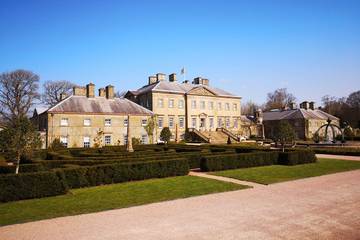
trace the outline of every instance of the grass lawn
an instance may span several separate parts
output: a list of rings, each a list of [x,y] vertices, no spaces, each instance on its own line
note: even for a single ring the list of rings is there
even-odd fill
[[[121,208],[163,201],[212,193],[237,190],[247,188],[247,186],[245,186],[208,179],[190,176],[177,177],[139,181],[79,189],[74,189],[68,194],[60,196],[39,199],[25,200],[0,204],[0,225],[5,225],[64,216],[95,212],[112,209]]]
[[[306,164],[302,165],[291,166],[275,165],[269,166],[248,168],[229,170],[216,172],[212,172],[211,174],[221,176],[242,180],[264,184],[269,184],[286,181],[294,180],[304,178],[317,176],[339,172],[360,169],[360,162],[356,161],[350,161],[330,159],[318,159],[317,163]]]

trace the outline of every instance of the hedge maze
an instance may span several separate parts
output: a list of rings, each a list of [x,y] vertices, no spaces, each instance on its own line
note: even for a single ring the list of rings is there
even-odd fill
[[[314,152],[307,150],[292,150],[284,153],[266,148],[254,146],[216,145],[191,146],[190,145],[141,145],[135,146],[135,152],[131,153],[126,152],[124,147],[110,147],[86,149],[66,149],[54,152],[45,150],[37,152],[31,159],[26,159],[20,167],[20,174],[14,175],[14,166],[0,166],[0,202],[4,202],[65,194],[70,189],[154,178],[188,175],[189,169],[199,168],[203,171],[213,171],[278,164],[287,165],[294,165],[315,162],[316,158]]]

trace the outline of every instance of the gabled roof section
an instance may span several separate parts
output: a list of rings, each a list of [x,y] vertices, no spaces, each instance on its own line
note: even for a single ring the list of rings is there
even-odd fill
[[[36,107],[35,108],[33,114],[33,116],[36,116],[41,114],[47,110],[48,108],[40,106]]]
[[[136,115],[154,115],[151,111],[125,98],[120,98],[108,99],[104,97],[99,97],[89,98],[85,96],[76,96],[72,95],[47,110],[48,113],[68,113],[91,114],[102,114],[125,115],[129,114]]]
[[[309,109],[295,109],[291,110],[280,110],[264,112],[263,115],[263,120],[265,121],[280,120],[301,119],[309,119],[328,120],[326,119],[335,120],[339,120],[338,118],[334,116],[324,112],[321,110],[317,109],[313,110]]]
[[[160,81],[153,84],[147,85],[135,91],[131,91],[132,94],[140,95],[145,93],[152,92],[167,92],[172,93],[185,94],[196,88],[202,87],[213,93],[214,95],[222,97],[229,97],[240,98],[240,97],[221,89],[209,86],[196,84],[186,83],[173,82],[165,81]]]
[[[201,95],[212,96],[216,96],[216,93],[213,92],[204,86],[199,86],[195,87],[188,91],[187,94]]]

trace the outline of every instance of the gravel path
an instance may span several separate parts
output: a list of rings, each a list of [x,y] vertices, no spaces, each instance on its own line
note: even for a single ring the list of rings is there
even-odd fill
[[[55,240],[60,239],[92,240],[97,239],[105,240],[112,239],[140,240],[153,239],[159,240],[180,239],[194,239],[198,240],[209,239],[237,239],[343,239],[360,239],[360,170],[334,174],[288,182],[280,183],[261,188],[255,188],[170,201],[123,209],[107,211],[98,213],[59,218],[17,225],[7,226],[0,228],[0,240],[14,239],[19,240],[34,239],[38,240],[47,239]]]
[[[317,154],[315,155],[319,158],[328,158],[332,159],[345,160],[360,161],[360,156],[352,156],[338,155],[322,154]]]
[[[234,183],[242,185],[245,185],[250,186],[254,188],[255,187],[266,187],[266,185],[256,183],[252,182],[245,181],[231,178],[219,176],[207,174],[208,173],[190,171],[189,175],[194,176],[202,177],[222,181]]]

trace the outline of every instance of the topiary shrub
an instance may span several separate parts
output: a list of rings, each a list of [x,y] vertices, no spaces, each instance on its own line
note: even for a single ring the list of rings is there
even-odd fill
[[[161,132],[160,135],[160,139],[166,143],[168,143],[169,142],[172,135],[171,131],[170,131],[169,127],[164,127]]]
[[[0,202],[15,201],[25,199],[38,198],[65,194],[68,189],[65,181],[62,174],[58,174],[51,171],[46,172],[26,173],[0,175]]]
[[[285,165],[296,165],[300,164],[313,163],[317,161],[317,159],[314,152],[309,150],[298,150],[294,151],[288,152],[283,152],[279,153],[279,155],[278,164]]]
[[[244,168],[269,165],[277,164],[278,158],[278,152],[257,152],[253,153],[235,154],[221,155],[203,156],[200,163],[200,167],[202,171],[216,171],[229,169]]]

